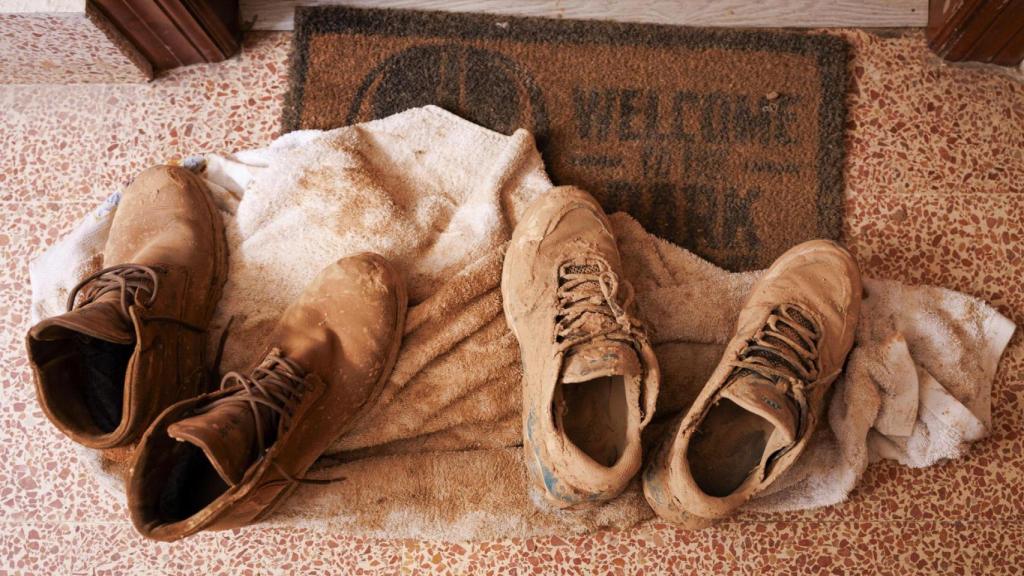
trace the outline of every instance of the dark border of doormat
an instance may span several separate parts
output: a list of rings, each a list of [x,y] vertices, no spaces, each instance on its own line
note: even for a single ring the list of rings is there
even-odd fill
[[[471,13],[364,8],[336,6],[296,6],[289,76],[290,87],[284,101],[282,127],[284,133],[299,129],[307,74],[309,44],[313,35],[346,32],[358,32],[398,37],[412,35],[457,37],[471,39],[509,39],[525,41],[556,35],[561,42],[656,46],[679,45],[689,49],[712,48],[749,51],[758,50],[813,55],[820,71],[822,100],[819,112],[819,145],[817,162],[819,235],[838,240],[842,227],[842,202],[844,187],[846,100],[849,78],[847,66],[850,50],[848,42],[843,38],[826,34],[763,29],[729,29],[684,27],[654,24],[640,24],[595,20],[567,20]],[[497,22],[520,22],[519,26],[495,26]]]

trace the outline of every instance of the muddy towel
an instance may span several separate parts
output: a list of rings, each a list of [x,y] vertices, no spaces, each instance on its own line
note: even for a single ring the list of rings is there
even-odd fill
[[[581,512],[538,512],[528,494],[520,447],[520,373],[517,347],[502,315],[499,288],[503,250],[527,202],[548,191],[550,184],[530,133],[521,130],[508,137],[479,127],[435,107],[423,107],[372,122],[326,132],[310,131],[287,134],[264,149],[192,160],[190,166],[205,176],[225,216],[230,253],[230,276],[213,324],[214,335],[232,319],[221,371],[244,369],[256,363],[271,327],[288,304],[323,267],[345,255],[371,249],[392,258],[407,274],[411,304],[402,350],[384,394],[362,426],[337,441],[318,465],[347,480],[326,486],[303,486],[268,523],[328,525],[351,533],[383,537],[461,539],[578,533],[602,526],[630,526],[653,518],[635,480],[624,495],[603,507]],[[750,506],[760,512],[819,507],[844,501],[870,461],[887,457],[913,467],[957,457],[990,430],[991,383],[1014,324],[981,301],[952,291],[869,279],[857,340],[844,375],[836,384],[826,420],[798,465]],[[651,235],[625,213],[612,216],[629,279],[634,283],[642,315],[648,320],[664,374],[656,421],[648,430],[648,440],[656,438],[671,415],[686,407],[717,363],[748,289],[759,273],[730,273]],[[61,312],[69,288],[97,267],[117,195],[30,265],[34,320]],[[123,452],[89,453],[86,460],[117,497],[123,498]]]

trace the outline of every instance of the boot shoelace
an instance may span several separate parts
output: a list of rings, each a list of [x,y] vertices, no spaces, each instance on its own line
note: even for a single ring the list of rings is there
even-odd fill
[[[259,458],[263,457],[268,449],[265,440],[262,408],[269,409],[272,423],[276,418],[277,434],[275,441],[282,436],[291,424],[294,413],[308,387],[306,383],[306,373],[298,364],[282,355],[280,349],[274,347],[259,366],[248,376],[236,371],[226,372],[221,383],[221,390],[226,389],[236,384],[243,388],[231,395],[218,399],[195,411],[195,414],[202,414],[227,404],[245,404],[251,409],[259,451]],[[293,477],[275,461],[271,463],[288,482],[312,484],[330,484],[344,478],[317,479]]]
[[[133,304],[148,308],[154,304],[159,290],[159,273],[167,272],[163,268],[155,266],[147,266],[135,264],[118,264],[100,270],[84,278],[70,291],[66,306],[68,312],[91,303],[107,293],[118,291],[120,310],[126,320],[130,320],[129,307]],[[157,321],[170,322],[198,332],[206,332],[203,328],[171,316],[144,316],[142,322]],[[147,298],[141,299],[142,294],[148,294]],[[83,296],[78,302],[78,295]]]
[[[807,408],[807,389],[820,381],[820,371],[818,346],[822,333],[820,328],[810,315],[794,304],[784,304],[773,310],[762,328],[747,342],[731,365],[735,370],[734,374],[753,373],[770,382],[783,382],[787,384],[789,394],[799,404],[800,428],[804,426],[803,415]],[[835,377],[835,373],[822,380]]]
[[[602,336],[607,338],[631,343],[646,338],[642,325],[627,309],[633,299],[632,286],[625,282],[628,292],[623,305],[618,304],[618,294],[620,283],[618,276],[602,258],[589,255],[586,259],[597,264],[566,263],[562,266],[559,274],[560,284],[557,290],[558,306],[555,329],[558,352],[564,352],[570,348]],[[595,331],[584,326],[589,314],[605,318],[601,328]]]

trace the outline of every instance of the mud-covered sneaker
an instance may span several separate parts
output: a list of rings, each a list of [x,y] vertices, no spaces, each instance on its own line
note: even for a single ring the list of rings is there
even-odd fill
[[[698,528],[730,514],[781,476],[798,459],[821,418],[826,393],[842,369],[853,342],[860,309],[862,287],[858,267],[847,251],[831,241],[816,240],[798,245],[781,256],[754,287],[739,317],[737,329],[720,363],[695,401],[668,433],[646,467],[643,480],[645,497],[660,518]]]
[[[503,305],[507,321],[519,342],[523,366],[523,409],[524,457],[534,489],[539,490],[550,504],[563,508],[608,500],[619,494],[641,467],[641,432],[653,415],[659,383],[658,365],[651,346],[635,314],[632,287],[623,277],[615,238],[601,207],[584,191],[569,187],[554,188],[530,205],[515,230],[504,261],[502,284]]]

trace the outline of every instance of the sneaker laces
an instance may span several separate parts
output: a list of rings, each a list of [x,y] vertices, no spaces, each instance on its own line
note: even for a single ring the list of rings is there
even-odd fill
[[[751,371],[771,381],[796,379],[807,382],[815,380],[819,373],[817,345],[821,335],[821,330],[808,314],[804,313],[795,305],[785,304],[772,311],[764,325],[738,354],[738,359],[731,363],[735,368]]]
[[[213,401],[193,413],[199,415],[228,404],[245,404],[251,409],[259,451],[259,458],[263,457],[269,448],[264,439],[264,415],[268,416],[271,426],[278,425],[275,441],[282,436],[291,424],[294,413],[308,387],[306,383],[306,372],[295,362],[283,356],[280,349],[274,347],[259,366],[248,376],[236,371],[226,373],[221,382],[221,391],[239,384],[243,388],[233,394]],[[275,461],[271,463],[287,481],[311,484],[328,484],[344,479],[340,478],[323,479],[295,478]],[[261,408],[265,408],[270,412],[265,414]]]
[[[570,261],[561,266],[559,272],[559,285],[557,290],[558,306],[556,315],[555,334],[558,344],[557,351],[562,352],[600,337],[632,343],[647,337],[640,321],[626,310],[634,299],[632,287],[628,282],[624,282],[628,292],[622,306],[618,302],[620,279],[604,259],[590,254],[585,263]],[[601,328],[595,329],[588,321],[595,317]]]
[[[159,273],[167,272],[163,267],[132,264],[118,264],[100,270],[86,277],[73,287],[69,294],[66,306],[68,312],[94,302],[102,296],[115,291],[119,292],[120,311],[127,322],[130,318],[129,308],[133,303],[149,309],[155,302],[159,289]],[[171,316],[146,316],[141,318],[141,322],[162,321],[173,323],[197,332],[206,332],[204,328]],[[139,296],[143,294],[149,294],[144,300]]]
[[[807,409],[807,389],[822,380],[827,380],[836,376],[838,371],[821,379],[818,346],[823,332],[811,316],[797,305],[785,304],[773,310],[764,324],[739,352],[736,359],[730,363],[734,370],[732,379],[745,375],[754,374],[770,382],[787,384],[789,395],[798,403],[801,416]]]

